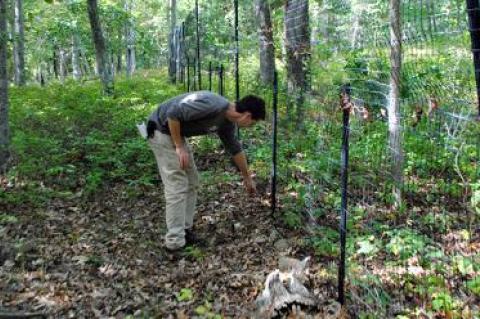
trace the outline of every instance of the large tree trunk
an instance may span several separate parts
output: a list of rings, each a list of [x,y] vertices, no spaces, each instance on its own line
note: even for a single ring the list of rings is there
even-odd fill
[[[303,126],[304,118],[304,107],[305,93],[307,89],[307,73],[309,68],[310,48],[309,16],[308,11],[308,0],[287,0],[285,6],[284,24],[285,26],[285,47],[287,62],[287,70],[288,92],[291,97],[296,108],[296,119],[295,119],[297,130]]]
[[[275,70],[275,64],[273,31],[268,0],[256,0],[255,4],[255,8],[258,26],[260,53],[260,78],[264,84],[272,84]]]
[[[391,54],[390,58],[391,66],[390,92],[388,110],[389,138],[389,145],[392,161],[392,174],[394,181],[393,193],[396,207],[401,206],[402,197],[403,175],[403,161],[402,138],[400,118],[400,81],[402,58],[401,33],[400,8],[400,0],[390,0],[390,28]]]
[[[169,50],[169,78],[172,83],[176,83],[176,53],[174,40],[175,40],[176,13],[176,0],[170,0],[170,12],[169,17],[170,21],[170,25],[169,44],[168,42]]]
[[[7,64],[7,36],[8,38],[7,29],[7,0],[0,0],[0,173],[6,169],[6,165],[9,158],[9,136],[8,113],[8,87]]]
[[[135,34],[134,21],[131,15],[134,3],[132,0],[125,0],[125,10],[130,17],[129,17],[126,28],[126,34],[125,36],[127,45],[126,56],[126,72],[128,78],[135,72],[136,66],[135,43]]]
[[[99,17],[98,12],[97,0],[88,0],[88,13],[92,32],[92,36],[95,48],[98,71],[102,81],[104,90],[104,93],[108,95],[113,94],[114,87],[113,78],[113,73],[111,68],[110,61],[106,47]]]
[[[23,4],[23,0],[14,0],[13,6],[14,26],[13,34],[14,36],[14,51],[13,49],[14,67],[15,72],[14,75],[14,81],[16,85],[21,86],[25,85],[26,79],[25,69],[24,44],[24,25]]]
[[[82,75],[80,63],[80,56],[79,39],[78,34],[74,33],[72,37],[72,62],[73,76],[75,80],[80,80]]]

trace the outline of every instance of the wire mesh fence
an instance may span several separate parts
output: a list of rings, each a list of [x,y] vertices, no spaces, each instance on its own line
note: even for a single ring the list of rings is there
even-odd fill
[[[373,0],[325,1],[321,4],[300,0],[288,2],[284,9],[284,24],[291,25],[284,41],[284,61],[278,67],[278,87],[260,86],[253,57],[258,55],[258,35],[250,29],[252,12],[248,5],[240,1],[238,47],[235,40],[235,18],[227,19],[229,28],[214,30],[199,29],[193,24],[208,25],[201,16],[213,5],[200,2],[199,19],[186,19],[184,30],[183,81],[187,90],[211,89],[233,100],[246,93],[255,93],[264,96],[270,108],[278,100],[278,159],[272,196],[278,209],[275,216],[297,226],[299,220],[308,235],[305,239],[320,261],[332,268],[340,267],[338,277],[346,276],[346,282],[340,281],[337,297],[342,300],[343,286],[349,311],[359,317],[392,317],[415,313],[419,316],[430,316],[435,313],[468,317],[479,310],[480,269],[478,212],[472,206],[474,195],[478,190],[480,146],[476,116],[478,96],[475,81],[478,70],[472,58],[472,34],[478,31],[470,18],[478,8],[462,0],[400,0],[402,60],[399,118],[403,176],[401,186],[392,174],[392,166],[398,165],[391,156],[398,151],[391,148],[389,114],[392,101],[391,64],[392,45],[389,3]],[[250,134],[245,132],[244,140],[250,160],[265,159],[264,148],[248,147]],[[274,128],[267,122],[262,144],[269,144]],[[397,206],[394,190],[400,188],[404,200]],[[340,107],[345,97],[349,106],[348,119]],[[298,56],[288,58],[289,46]],[[348,155],[345,151],[345,133],[348,137]],[[338,262],[343,252],[346,256],[345,264]],[[302,127],[295,126],[299,118],[304,122]],[[473,40],[474,56],[479,54]],[[298,63],[293,71],[288,63]],[[346,83],[349,89],[340,95]],[[233,10],[237,2],[229,4]]]

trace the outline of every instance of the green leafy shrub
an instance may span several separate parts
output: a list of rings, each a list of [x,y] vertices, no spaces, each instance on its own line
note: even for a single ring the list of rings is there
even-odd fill
[[[395,256],[400,258],[401,260],[405,260],[413,256],[422,251],[429,242],[429,239],[425,237],[425,236],[410,229],[401,229],[385,232],[390,239],[385,247],[387,252],[388,252]]]

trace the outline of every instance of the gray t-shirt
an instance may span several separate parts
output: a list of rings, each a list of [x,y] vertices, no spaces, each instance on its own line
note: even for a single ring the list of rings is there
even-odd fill
[[[165,134],[170,134],[168,123],[168,118],[179,120],[181,129],[181,135],[185,137],[204,135],[216,132],[226,149],[231,155],[235,155],[243,150],[235,135],[235,131],[236,125],[224,117],[229,105],[229,101],[220,95],[207,91],[198,91],[180,95],[164,102],[150,115],[148,120],[154,122],[158,130]]]

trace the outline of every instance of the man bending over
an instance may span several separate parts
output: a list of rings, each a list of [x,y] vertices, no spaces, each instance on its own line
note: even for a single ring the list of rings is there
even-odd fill
[[[265,119],[265,102],[260,98],[252,95],[246,96],[236,103],[230,102],[223,97],[209,91],[199,91],[184,94],[163,102],[148,118],[147,131],[150,146],[155,156],[163,184],[166,201],[166,217],[167,233],[165,237],[166,248],[171,251],[179,250],[185,246],[195,244],[196,239],[192,230],[196,206],[198,182],[198,174],[191,148],[185,137],[204,135],[215,132],[219,137],[228,153],[232,156],[243,178],[243,183],[248,193],[255,193],[255,185],[248,167],[246,157],[239,142],[236,137],[236,126],[247,127],[254,125],[256,121]]]

